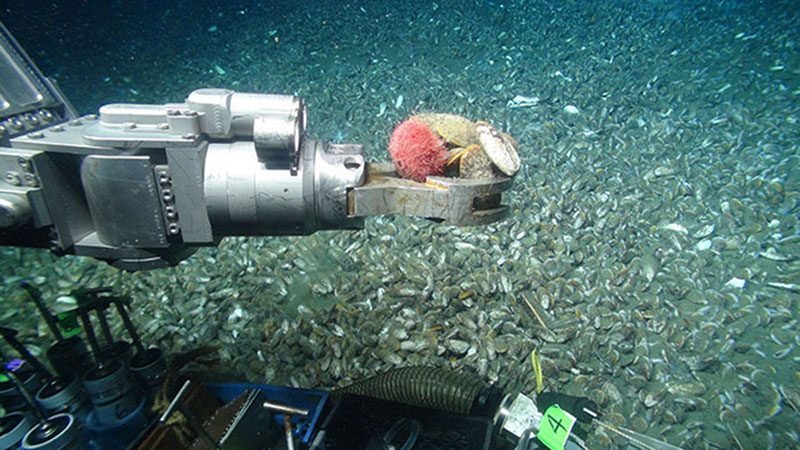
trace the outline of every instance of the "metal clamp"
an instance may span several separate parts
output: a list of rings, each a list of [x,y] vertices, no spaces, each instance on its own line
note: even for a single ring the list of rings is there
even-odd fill
[[[377,215],[398,214],[417,216],[455,226],[484,225],[504,219],[509,214],[508,206],[500,204],[502,192],[511,188],[513,178],[505,177],[498,177],[482,179],[466,179],[443,177],[428,177],[425,183],[401,178],[396,174],[392,163],[367,163],[366,183],[348,191],[348,207],[350,217],[364,217]]]

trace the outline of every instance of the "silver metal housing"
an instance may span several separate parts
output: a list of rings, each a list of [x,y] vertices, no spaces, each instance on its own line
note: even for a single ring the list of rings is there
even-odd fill
[[[190,94],[185,103],[158,105],[112,104],[101,107],[99,116],[90,115],[12,138],[8,148],[0,148],[0,169],[6,169],[5,181],[0,183],[0,236],[11,245],[46,246],[59,253],[72,253],[104,259],[121,268],[135,271],[177,263],[202,245],[216,245],[222,237],[232,235],[265,235],[310,234],[319,229],[358,228],[364,219],[348,216],[348,190],[363,183],[365,168],[362,145],[331,145],[305,137],[306,105],[299,97],[263,94],[244,94],[222,89],[201,89]]]
[[[310,139],[304,139],[296,176],[286,169],[271,169],[268,162],[262,162],[257,158],[256,143],[242,141],[210,144],[207,152],[204,189],[210,219],[216,232],[227,235],[257,235],[308,234],[320,229],[343,228],[359,228],[364,220],[347,216],[347,190],[362,183],[365,165],[361,145],[336,145]]]

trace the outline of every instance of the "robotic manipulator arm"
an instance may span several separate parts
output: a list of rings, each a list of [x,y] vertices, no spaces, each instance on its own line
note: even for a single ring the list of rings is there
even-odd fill
[[[216,245],[222,237],[237,235],[302,235],[325,229],[359,229],[368,215],[405,214],[433,219],[452,225],[480,225],[503,219],[509,210],[501,204],[501,193],[511,187],[511,178],[499,177],[475,180],[430,176],[425,184],[398,178],[391,163],[366,163],[360,144],[329,144],[306,136],[306,103],[297,96],[242,93],[221,89],[202,89],[192,92],[184,103],[156,105],[111,104],[101,107],[98,115],[78,116],[54,83],[42,75],[0,23],[0,245],[48,248],[58,254],[74,254],[98,258],[128,271],[170,266],[191,255],[200,246]]]

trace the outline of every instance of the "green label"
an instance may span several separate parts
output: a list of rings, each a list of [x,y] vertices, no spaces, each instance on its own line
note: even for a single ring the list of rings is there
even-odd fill
[[[76,310],[55,314],[58,322],[58,326],[61,330],[65,339],[73,336],[79,334],[82,330],[78,322]]]
[[[2,373],[0,373],[0,383],[10,381],[10,378],[6,375]]]
[[[574,425],[576,418],[567,412],[563,410],[557,405],[552,405],[545,413],[542,418],[537,436],[540,442],[551,450],[563,450],[566,442]]]

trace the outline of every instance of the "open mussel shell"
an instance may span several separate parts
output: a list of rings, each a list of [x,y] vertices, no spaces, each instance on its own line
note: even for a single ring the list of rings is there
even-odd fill
[[[478,137],[481,145],[486,154],[493,164],[506,176],[513,177],[519,169],[521,164],[517,151],[515,143],[508,135],[504,135],[500,133],[491,125],[485,122],[478,122],[477,127]]]

